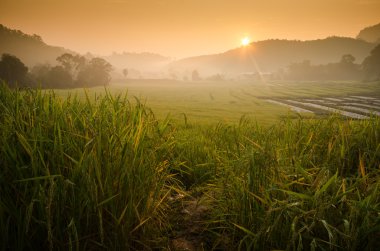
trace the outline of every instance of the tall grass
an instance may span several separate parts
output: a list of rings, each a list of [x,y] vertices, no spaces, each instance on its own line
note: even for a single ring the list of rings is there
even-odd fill
[[[169,150],[173,140],[167,122],[158,122],[150,111],[139,103],[132,105],[125,97],[106,94],[93,100],[89,96],[84,103],[74,96],[63,100],[55,97],[54,93],[31,90],[19,91],[10,91],[3,85],[0,90],[0,138],[0,192],[0,232],[0,249],[24,250],[38,247],[51,250],[62,249],[66,250],[101,249],[141,249],[145,245],[154,246],[149,241],[154,240],[166,225],[166,197],[177,181],[168,171],[169,164],[161,149]]]
[[[221,134],[222,142],[231,142],[228,135],[237,135],[231,141],[240,142],[235,151],[241,153],[234,158],[229,157],[229,163],[218,179],[219,189],[216,200],[219,207],[215,212],[225,225],[224,229],[240,250],[267,250],[271,249],[302,250],[375,250],[379,247],[380,221],[380,120],[375,118],[367,121],[343,121],[338,118],[311,122],[286,120],[279,125],[266,130],[255,127],[250,123],[243,123],[237,128]]]
[[[0,205],[0,250],[48,249],[53,250],[92,250],[107,249],[116,250],[169,249],[173,222],[179,222],[177,203],[172,203],[175,193],[191,194],[206,203],[206,215],[197,216],[208,241],[202,246],[207,249],[252,250],[375,250],[380,244],[380,118],[361,121],[352,121],[334,117],[323,120],[286,119],[268,129],[244,118],[236,125],[226,124],[207,125],[191,124],[188,120],[183,124],[174,124],[168,119],[158,121],[152,112],[137,100],[130,103],[126,96],[111,95],[106,90],[102,96],[90,97],[87,93],[82,99],[72,95],[64,99],[56,97],[53,91],[25,90],[9,90],[4,84],[0,88]]]

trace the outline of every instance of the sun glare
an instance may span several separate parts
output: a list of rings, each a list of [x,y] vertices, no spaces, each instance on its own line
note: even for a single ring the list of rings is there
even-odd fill
[[[249,45],[250,41],[251,40],[247,37],[244,37],[241,41],[242,46],[245,46]]]

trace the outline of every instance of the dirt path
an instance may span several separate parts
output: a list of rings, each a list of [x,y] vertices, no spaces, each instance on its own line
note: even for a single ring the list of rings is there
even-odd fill
[[[185,196],[180,194],[173,198],[173,203],[172,227],[173,225],[172,235],[170,238],[170,250],[177,251],[191,251],[206,250],[207,239],[205,231],[210,209],[206,202],[200,197]]]

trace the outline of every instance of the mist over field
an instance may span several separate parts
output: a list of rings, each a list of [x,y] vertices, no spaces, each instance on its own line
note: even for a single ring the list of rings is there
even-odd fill
[[[352,250],[377,250],[380,245],[380,22],[378,13],[380,2],[368,0],[272,1],[169,0],[151,1],[69,0],[44,1],[3,0],[0,7],[0,250]]]

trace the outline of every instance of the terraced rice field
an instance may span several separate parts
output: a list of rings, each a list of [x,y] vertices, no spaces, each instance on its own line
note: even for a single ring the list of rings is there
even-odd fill
[[[275,104],[288,107],[293,111],[300,113],[313,113],[317,115],[324,115],[337,114],[341,115],[345,117],[356,119],[368,119],[372,116],[380,116],[380,96],[375,96],[371,97],[365,96],[354,96],[342,97],[337,96],[333,97],[324,97],[309,99],[311,98],[294,98],[290,99],[282,98],[270,99],[266,99],[266,101]]]

